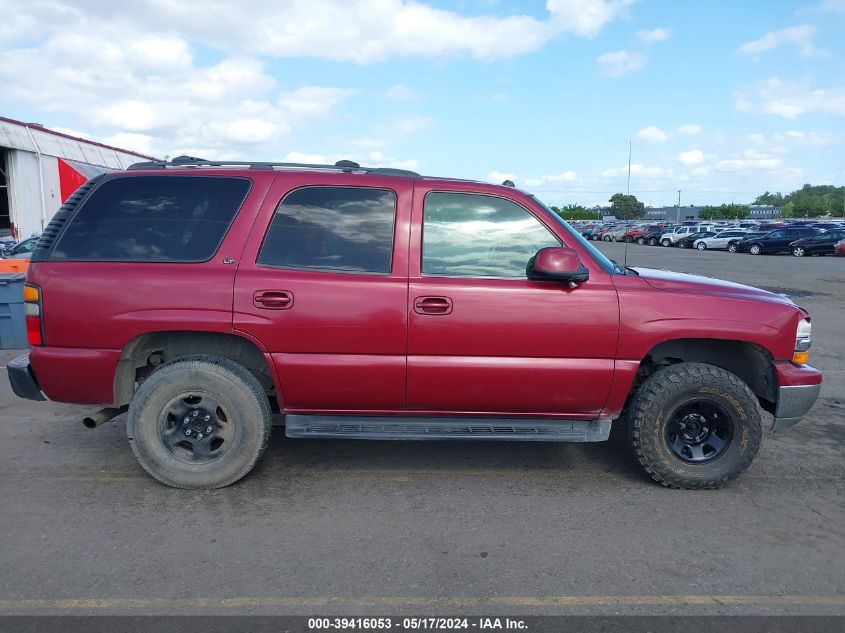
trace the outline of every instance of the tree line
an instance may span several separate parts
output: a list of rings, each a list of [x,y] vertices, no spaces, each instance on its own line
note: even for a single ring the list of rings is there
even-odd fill
[[[833,216],[845,216],[845,186],[837,187],[830,185],[812,185],[806,184],[800,189],[788,194],[766,192],[757,197],[752,204],[773,206],[780,209],[779,217],[786,218]],[[609,198],[611,214],[618,219],[627,220],[641,219],[645,213],[645,205],[633,195],[618,193]],[[697,217],[707,220],[734,220],[747,218],[750,212],[750,205],[730,203],[726,204],[704,206]],[[561,218],[568,220],[593,220],[601,218],[601,211],[595,208],[589,208],[576,204],[568,204],[561,207],[551,207]]]

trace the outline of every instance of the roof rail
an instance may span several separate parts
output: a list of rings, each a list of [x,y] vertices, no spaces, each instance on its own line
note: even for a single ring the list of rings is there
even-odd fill
[[[368,174],[399,177],[418,178],[422,177],[419,173],[402,169],[361,167],[358,163],[348,160],[340,160],[333,165],[281,162],[235,161],[225,160],[209,160],[185,155],[175,157],[170,161],[148,161],[132,164],[126,169],[133,170],[165,169],[176,167],[196,166],[209,167],[243,167],[253,169],[273,169],[277,168],[300,169],[334,170],[349,173],[358,172]]]

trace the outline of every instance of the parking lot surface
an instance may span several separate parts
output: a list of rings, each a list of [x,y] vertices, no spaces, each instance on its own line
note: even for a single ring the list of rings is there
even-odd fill
[[[92,408],[17,400],[4,377],[0,382],[0,535],[0,614],[85,613],[493,614],[606,613],[845,613],[845,506],[843,499],[845,428],[845,259],[741,255],[629,245],[627,264],[691,272],[742,282],[789,294],[814,317],[812,362],[826,373],[821,397],[800,426],[776,435],[768,432],[752,469],[721,491],[673,491],[653,483],[633,461],[620,424],[606,444],[421,443],[290,440],[277,431],[259,467],[239,484],[217,491],[180,491],[161,486],[141,472],[128,447],[123,416],[91,432],[80,421]],[[618,262],[624,260],[624,244],[603,244],[599,247]],[[7,351],[0,365],[15,356]]]

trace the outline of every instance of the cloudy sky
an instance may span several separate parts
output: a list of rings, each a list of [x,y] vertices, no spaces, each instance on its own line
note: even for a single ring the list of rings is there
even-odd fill
[[[672,204],[682,190],[682,204],[749,201],[764,190],[789,191],[807,182],[845,184],[845,0],[710,0],[706,2],[667,0],[457,0],[453,2],[397,0],[198,0],[192,1],[0,0],[0,114],[161,157],[186,153],[212,158],[330,162],[347,157],[366,164],[416,169],[428,174],[498,181],[508,177],[550,203],[604,203],[612,193],[625,190],[629,140],[633,143],[632,192],[651,205]]]

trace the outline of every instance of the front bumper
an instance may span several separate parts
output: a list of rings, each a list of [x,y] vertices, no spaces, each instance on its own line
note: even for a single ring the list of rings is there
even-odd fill
[[[777,403],[774,416],[773,430],[784,430],[798,423],[811,409],[818,397],[821,388],[822,376],[819,371],[808,365],[797,366],[790,363],[776,363],[779,386]]]
[[[29,362],[29,355],[26,354],[8,363],[7,370],[10,384],[13,391],[16,395],[22,398],[39,401],[46,400],[41,391],[34,374],[31,369]]]

